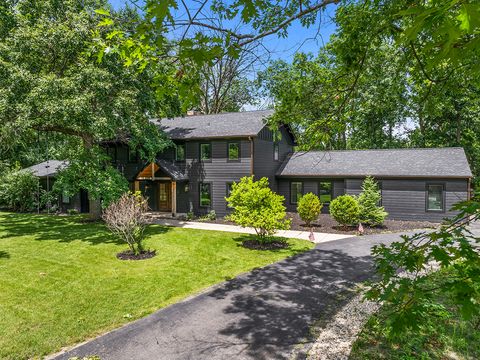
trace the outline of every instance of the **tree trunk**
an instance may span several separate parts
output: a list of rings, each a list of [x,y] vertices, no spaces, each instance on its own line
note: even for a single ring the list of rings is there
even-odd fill
[[[100,199],[93,199],[89,192],[89,215],[90,219],[94,220],[98,220],[100,219],[102,214],[101,203]],[[93,148],[94,142],[93,136],[86,134],[85,133],[82,137],[83,145],[85,149],[90,151]]]
[[[94,220],[98,220],[100,219],[102,214],[101,203],[99,199],[93,199],[89,197],[89,215],[90,219]]]

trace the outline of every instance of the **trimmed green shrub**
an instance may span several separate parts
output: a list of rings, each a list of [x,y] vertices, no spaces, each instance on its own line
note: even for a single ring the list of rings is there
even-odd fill
[[[376,182],[373,177],[367,176],[364,181],[362,185],[362,192],[358,197],[358,201],[360,208],[360,222],[364,223],[371,226],[375,226],[383,224],[385,219],[388,214],[385,210],[383,206],[379,206],[381,199],[381,193]]]
[[[307,226],[311,226],[311,223],[317,219],[322,209],[322,205],[319,198],[315,194],[311,193],[307,193],[301,197],[298,203],[297,210],[300,218],[304,221]]]
[[[351,225],[357,225],[359,221],[360,211],[360,207],[356,198],[350,195],[343,195],[338,197],[331,201],[329,209],[332,216],[337,222],[344,226]]]
[[[233,208],[233,213],[226,218],[232,221],[243,227],[251,227],[255,229],[257,236],[257,240],[261,243],[265,243],[269,241],[271,236],[278,230],[285,230],[290,228],[290,220],[286,218],[286,209],[284,205],[284,197],[273,192],[269,187],[268,179],[265,176],[258,181],[254,181],[253,176],[242,178],[239,183],[233,183],[230,196],[226,198],[229,207]]]

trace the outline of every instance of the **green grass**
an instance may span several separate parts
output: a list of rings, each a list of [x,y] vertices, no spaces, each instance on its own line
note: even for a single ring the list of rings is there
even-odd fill
[[[178,301],[211,285],[220,282],[257,267],[261,267],[313,247],[311,243],[299,240],[289,240],[290,248],[278,251],[253,251],[239,246],[240,234],[154,226],[149,227],[146,247],[157,251],[157,256],[151,259],[139,261],[120,261],[115,256],[118,252],[127,249],[126,245],[112,237],[101,223],[84,223],[79,216],[63,217],[22,214],[0,213],[0,359],[37,358],[115,328],[125,323],[147,315],[158,309]]]
[[[456,309],[445,295],[439,300],[448,310],[449,315],[445,318],[436,318],[426,322],[421,330],[409,330],[394,340],[385,336],[385,332],[381,321],[390,310],[384,306],[379,313],[371,317],[357,339],[353,346],[350,360],[376,360],[380,359],[397,360],[410,360],[416,359],[427,360],[431,359],[460,360],[480,359],[480,328],[478,328],[480,319],[475,319],[468,321],[463,320]],[[435,276],[432,276],[432,285],[435,285]]]

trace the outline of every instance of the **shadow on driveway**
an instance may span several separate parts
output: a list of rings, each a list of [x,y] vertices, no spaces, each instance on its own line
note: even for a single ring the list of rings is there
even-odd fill
[[[319,320],[328,321],[354,293],[355,285],[373,275],[370,247],[379,242],[387,243],[399,239],[397,234],[384,235],[344,239],[318,245],[315,249],[243,275],[180,303],[175,304],[87,343],[66,354],[62,354],[58,359],[67,359],[73,356],[98,355],[103,359],[233,359],[287,359],[292,357],[292,353],[300,356],[314,338],[312,330]]]

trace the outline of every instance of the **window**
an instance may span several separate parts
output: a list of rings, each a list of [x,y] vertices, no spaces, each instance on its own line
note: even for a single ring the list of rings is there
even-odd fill
[[[209,183],[200,183],[200,206],[205,207],[207,207],[211,205],[211,184]]]
[[[128,148],[128,162],[131,163],[137,163],[139,159],[138,154],[139,153],[135,150],[131,150],[133,149]]]
[[[238,161],[240,158],[240,144],[237,142],[232,142],[228,143],[228,160],[231,161]]]
[[[279,160],[279,145],[278,143],[274,143],[274,149],[273,147],[274,155],[274,160],[277,161]]]
[[[200,145],[200,159],[203,161],[211,161],[212,154],[211,153],[211,144],[209,143],[203,143],[201,144]]]
[[[177,144],[175,150],[175,160],[178,161],[185,161],[185,144]]]
[[[427,188],[426,211],[444,211],[444,185],[438,184],[428,184]]]
[[[303,183],[301,182],[291,182],[290,187],[290,203],[293,204],[297,204],[299,200],[303,193]]]
[[[323,181],[319,183],[319,197],[322,204],[327,204],[331,202],[333,195],[332,197],[333,189],[332,182],[328,181]]]
[[[62,203],[65,204],[70,204],[70,197],[67,192],[63,192],[62,195]]]

